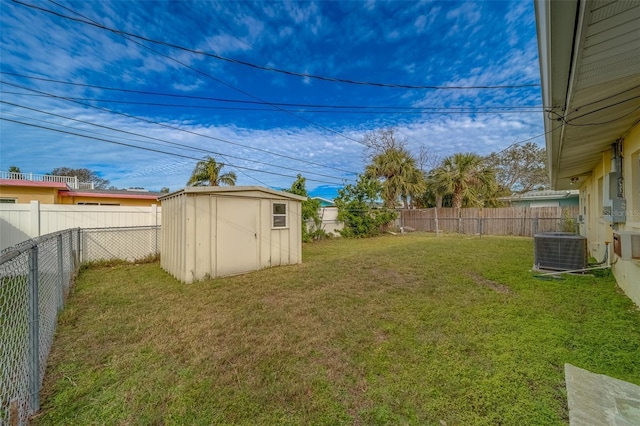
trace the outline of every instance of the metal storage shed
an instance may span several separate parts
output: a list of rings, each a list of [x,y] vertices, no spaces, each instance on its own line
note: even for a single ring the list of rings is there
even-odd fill
[[[189,187],[161,197],[163,214],[161,256],[161,267],[179,280],[188,283],[208,277],[212,278],[243,273],[273,266],[302,263],[301,238],[301,202],[307,198],[258,186],[234,186],[229,187]]]

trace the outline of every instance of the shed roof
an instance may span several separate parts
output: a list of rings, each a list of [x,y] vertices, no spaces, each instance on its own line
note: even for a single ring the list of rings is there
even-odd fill
[[[285,198],[300,201],[304,201],[308,198],[301,196],[286,192],[258,186],[191,186],[159,197],[158,200],[163,200],[183,194],[204,194],[226,196],[249,196],[253,193],[262,193],[264,198],[276,198],[280,199]]]

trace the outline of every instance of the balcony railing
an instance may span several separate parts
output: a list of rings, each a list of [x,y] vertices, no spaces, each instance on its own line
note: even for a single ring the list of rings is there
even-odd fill
[[[77,177],[73,176],[60,176],[41,174],[0,171],[0,179],[23,180],[41,182],[55,182],[64,183],[71,189],[94,189],[94,185],[93,182],[79,182]]]

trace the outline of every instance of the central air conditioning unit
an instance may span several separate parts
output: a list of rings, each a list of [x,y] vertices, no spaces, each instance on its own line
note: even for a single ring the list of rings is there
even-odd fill
[[[563,270],[561,271],[586,269],[588,266],[587,239],[580,235],[564,232],[547,232],[534,235],[534,269]]]

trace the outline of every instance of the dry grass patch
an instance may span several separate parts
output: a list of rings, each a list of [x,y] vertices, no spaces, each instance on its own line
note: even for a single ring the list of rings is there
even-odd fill
[[[574,277],[552,282],[535,280],[528,271],[533,251],[531,240],[518,238],[456,238],[413,234],[364,240],[336,240],[305,246],[303,264],[186,285],[173,280],[156,264],[95,267],[83,271],[61,317],[45,380],[42,411],[34,424],[441,424],[564,424],[567,420],[562,365],[566,362],[640,384],[637,354],[640,349],[640,315],[627,298],[617,293],[612,277]]]

